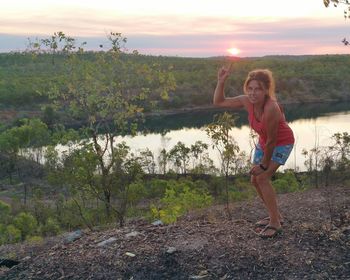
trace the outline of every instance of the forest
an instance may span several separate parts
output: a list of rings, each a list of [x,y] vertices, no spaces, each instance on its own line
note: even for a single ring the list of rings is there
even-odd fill
[[[208,144],[198,141],[190,147],[180,142],[168,150],[163,149],[158,157],[147,149],[135,155],[124,142],[116,142],[116,136],[125,134],[136,135],[147,113],[160,113],[165,110],[211,106],[213,91],[215,87],[217,68],[230,63],[230,57],[204,58],[158,57],[140,55],[136,51],[129,53],[123,52],[123,44],[127,41],[118,33],[110,33],[110,49],[97,52],[85,51],[83,46],[76,46],[74,40],[60,32],[50,38],[32,44],[28,52],[0,54],[0,98],[2,114],[0,134],[0,244],[14,243],[24,241],[35,242],[45,237],[80,228],[90,229],[110,225],[124,226],[128,219],[143,217],[151,221],[158,220],[166,224],[173,223],[190,210],[204,208],[214,204],[225,204],[228,212],[231,202],[250,199],[256,195],[247,175],[250,166],[249,155],[241,151],[229,131],[235,126],[236,117],[228,113],[217,115],[211,124],[206,127],[206,133],[212,140],[212,145],[220,154],[220,167],[215,167],[212,159],[208,155]],[[350,100],[349,55],[324,55],[319,56],[290,56],[236,59],[227,89],[228,94],[241,93],[243,82],[248,71],[255,68],[268,68],[273,71],[277,82],[277,97],[283,103],[296,103],[320,101]],[[308,172],[293,170],[277,173],[272,184],[278,193],[301,191],[327,184],[333,180],[347,182],[350,165],[350,136],[346,131],[332,135],[333,144],[328,147],[317,147],[303,153]]]

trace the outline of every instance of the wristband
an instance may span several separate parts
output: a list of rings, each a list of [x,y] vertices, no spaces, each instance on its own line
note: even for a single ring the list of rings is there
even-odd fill
[[[262,170],[267,171],[268,168],[263,166],[262,164],[259,164],[259,166]]]

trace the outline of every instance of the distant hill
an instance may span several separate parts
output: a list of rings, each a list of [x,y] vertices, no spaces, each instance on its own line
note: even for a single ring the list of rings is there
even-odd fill
[[[261,57],[243,57],[234,62],[233,72],[227,83],[227,95],[242,94],[242,85],[248,72],[256,68],[268,68],[273,71],[276,81],[276,90],[279,101],[296,103],[305,102],[350,100],[350,55],[302,55],[298,56],[282,55],[273,55]],[[230,57],[226,56],[206,58],[193,58],[138,55],[125,55],[123,59],[129,59],[141,64],[159,64],[160,68],[167,69],[174,74],[177,86],[175,90],[171,92],[167,101],[160,100],[159,109],[173,109],[202,106],[207,106],[211,104],[216,82],[217,71],[221,66],[230,64]],[[63,55],[56,54],[54,66],[50,55],[42,55],[33,62],[31,54],[15,53],[0,54],[0,75],[2,79],[0,85],[0,109],[15,108],[24,108],[28,110],[39,109],[44,104],[48,102],[46,96],[38,94],[38,89],[41,85],[49,82],[54,75],[66,70],[63,64]],[[85,53],[86,59],[94,59],[95,54],[91,52]]]

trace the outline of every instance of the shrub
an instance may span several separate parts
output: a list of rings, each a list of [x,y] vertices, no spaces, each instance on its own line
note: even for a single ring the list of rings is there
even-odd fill
[[[45,236],[52,236],[57,235],[60,231],[60,227],[59,223],[55,218],[49,217],[44,225],[41,227],[40,232]]]
[[[151,214],[153,218],[159,219],[167,224],[176,222],[178,218],[190,210],[202,208],[211,205],[212,201],[212,197],[205,191],[191,190],[188,185],[184,185],[184,182],[178,183],[172,182],[173,186],[167,189],[166,190],[165,195],[160,202],[161,206],[159,207],[152,205],[151,208]]]
[[[0,223],[2,223],[7,224],[9,220],[10,216],[11,209],[10,205],[9,205],[4,202],[0,201],[0,214],[1,212],[0,219]]]
[[[14,221],[14,225],[19,229],[21,233],[21,238],[23,242],[26,238],[26,237],[31,235],[36,231],[37,227],[37,222],[36,220],[31,214],[22,212],[15,217]]]
[[[152,179],[149,186],[147,194],[148,198],[160,198],[164,196],[167,186],[168,188],[168,184],[167,180],[157,179]]]
[[[137,204],[138,201],[146,196],[146,189],[144,185],[140,182],[133,182],[135,183],[131,183],[128,187],[127,196],[128,196],[127,200],[129,204],[133,205]]]
[[[43,239],[41,236],[31,236],[27,238],[27,241],[32,244],[38,244],[42,243]]]
[[[2,243],[16,243],[20,241],[21,241],[21,230],[17,228],[13,225],[8,225],[4,233],[3,240],[4,242]]]
[[[281,178],[279,178],[273,181],[272,183],[277,193],[283,193],[292,192],[296,191],[300,189],[299,184],[293,172],[289,171],[288,171],[282,175],[281,174]]]

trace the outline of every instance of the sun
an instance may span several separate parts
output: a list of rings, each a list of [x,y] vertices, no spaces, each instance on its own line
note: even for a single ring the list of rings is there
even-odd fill
[[[229,48],[227,51],[232,55],[237,55],[241,52],[240,51],[238,48],[232,47],[234,48]]]

